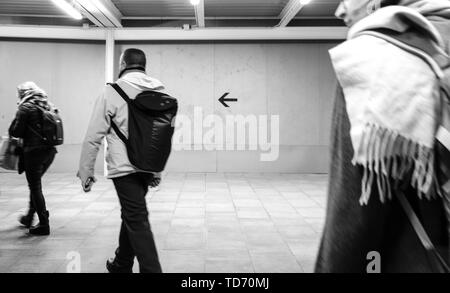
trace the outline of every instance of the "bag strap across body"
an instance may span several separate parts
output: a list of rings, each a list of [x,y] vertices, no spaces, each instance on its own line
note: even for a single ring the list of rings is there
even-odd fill
[[[115,91],[124,99],[127,104],[128,104],[132,101],[131,100],[122,88],[116,83],[108,83],[109,86],[110,84]],[[118,126],[114,123],[113,118],[110,114],[111,124],[111,126],[118,136],[124,143],[126,145],[128,145],[128,140],[125,136],[120,130]]]
[[[47,142],[47,138],[46,138],[32,127],[31,125],[27,124],[28,128],[36,135],[42,140],[45,142]],[[40,111],[41,116],[41,120],[43,120],[44,111],[46,111],[46,109],[45,109],[40,106],[35,104],[36,108]]]
[[[397,194],[397,197],[413,228],[421,243],[425,249],[429,260],[431,263],[436,273],[450,273],[450,268],[446,262],[436,249],[428,235],[425,230],[418,217],[411,206],[403,192],[399,191]]]

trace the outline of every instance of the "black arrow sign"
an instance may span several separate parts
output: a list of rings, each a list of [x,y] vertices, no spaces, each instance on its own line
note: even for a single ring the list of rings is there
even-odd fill
[[[221,102],[223,106],[228,107],[230,106],[224,102],[236,102],[239,100],[237,99],[226,99],[225,97],[229,95],[229,93],[225,93],[219,100],[220,104]]]

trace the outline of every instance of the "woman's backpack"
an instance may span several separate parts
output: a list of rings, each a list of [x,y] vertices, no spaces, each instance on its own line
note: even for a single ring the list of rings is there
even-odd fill
[[[64,138],[63,123],[59,113],[58,109],[48,104],[44,106],[36,105],[36,106],[41,112],[42,117],[40,126],[39,131],[32,126],[29,126],[32,132],[33,132],[41,138],[46,145],[53,146],[62,145],[64,142]]]

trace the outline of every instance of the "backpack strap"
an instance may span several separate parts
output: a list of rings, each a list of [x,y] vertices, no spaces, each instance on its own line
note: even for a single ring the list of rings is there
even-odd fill
[[[27,124],[29,130],[31,130],[35,135],[39,137],[42,141],[47,142],[47,138],[46,138],[36,130],[31,125]],[[44,110],[45,111],[47,110],[36,104],[32,104],[40,111],[41,119],[41,120],[45,119],[43,117]]]
[[[450,273],[450,269],[449,267],[443,258],[437,251],[435,247],[426,232],[418,217],[408,201],[402,191],[399,190],[397,194],[398,199],[414,230],[420,241],[425,249],[432,266],[436,273]]]
[[[128,103],[132,100],[129,97],[121,87],[116,83],[108,83],[108,85],[111,85],[122,98]]]
[[[115,124],[113,120],[113,116],[110,115],[111,126],[116,133],[118,137],[122,140],[125,145],[128,145],[128,140],[123,133],[122,133],[117,125],[118,124]],[[112,86],[116,91],[125,101],[128,104],[131,100],[122,88],[116,83],[108,83],[108,85]]]
[[[29,129],[36,135],[41,139],[46,142],[47,140],[47,139],[36,131],[32,126],[28,125]]]
[[[116,133],[118,137],[122,140],[125,145],[128,145],[128,140],[125,136],[120,130],[118,126],[114,123],[113,118],[114,117],[110,116],[111,126]]]

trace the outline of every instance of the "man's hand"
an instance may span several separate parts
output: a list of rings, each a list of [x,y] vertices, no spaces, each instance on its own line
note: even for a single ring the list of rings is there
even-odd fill
[[[89,177],[83,185],[83,189],[86,193],[90,192],[93,185],[96,181],[97,180],[93,177]]]
[[[88,193],[89,192],[90,192],[93,185],[97,180],[96,179],[94,176],[90,176],[86,178],[82,178],[82,177],[80,174],[80,172],[78,172],[77,175],[78,178],[80,178],[82,187],[84,192]]]
[[[155,188],[155,187],[159,186],[160,182],[161,182],[161,178],[159,177],[154,177],[150,180],[149,185],[150,187]]]

